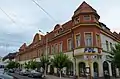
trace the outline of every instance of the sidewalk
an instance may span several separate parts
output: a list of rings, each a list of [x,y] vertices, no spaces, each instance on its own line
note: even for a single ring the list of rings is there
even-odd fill
[[[53,75],[48,75],[47,74],[46,79],[59,79],[61,78]],[[72,78],[67,78],[63,77],[60,79],[74,79]]]

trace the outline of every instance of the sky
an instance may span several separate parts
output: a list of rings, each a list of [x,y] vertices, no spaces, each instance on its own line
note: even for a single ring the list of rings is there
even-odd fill
[[[0,0],[0,7],[2,10],[1,9],[0,12],[0,56],[4,56],[8,54],[8,53],[12,53],[16,51],[18,51],[19,47],[25,42],[25,43],[30,44],[32,41],[35,34],[39,32],[40,29],[43,33],[44,33],[48,32],[52,30],[56,24],[62,24],[70,20],[74,12],[80,4],[84,1],[85,1],[89,4],[95,9],[96,9],[98,13],[100,16],[100,22],[102,22],[106,24],[111,30],[112,32],[115,31],[118,33],[120,32],[120,25],[119,21],[120,15],[120,4],[119,6],[120,1],[118,0],[35,0],[38,4],[53,17],[51,18],[41,9],[31,0]],[[7,13],[7,15],[4,13],[5,12]],[[5,11],[3,12],[2,9],[3,10]]]

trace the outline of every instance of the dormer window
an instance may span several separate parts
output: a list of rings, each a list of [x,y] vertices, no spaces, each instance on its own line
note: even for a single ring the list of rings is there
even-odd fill
[[[80,18],[78,16],[77,19],[76,17],[74,21],[76,25],[77,24],[80,22]]]
[[[89,21],[91,19],[90,15],[84,15],[84,19],[85,21]]]
[[[58,34],[58,33],[57,31],[54,35],[55,38]]]

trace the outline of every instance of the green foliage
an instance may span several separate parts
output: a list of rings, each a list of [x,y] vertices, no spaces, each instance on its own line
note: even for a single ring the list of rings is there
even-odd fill
[[[51,60],[54,67],[61,69],[65,67],[68,67],[68,64],[70,61],[67,55],[62,53],[58,54],[56,54],[52,60]]]
[[[18,68],[20,64],[16,62],[12,61],[10,61],[8,65],[6,67],[9,69]]]
[[[112,62],[118,67],[120,68],[120,42],[118,45],[117,43],[113,49],[112,47],[112,52],[108,53],[110,54],[109,57],[109,58],[111,61]]]
[[[24,67],[27,69],[31,68],[30,67],[30,60],[27,64],[25,61]]]
[[[33,61],[29,61],[27,64],[25,61],[24,67],[27,69],[31,69],[40,68],[40,62]]]
[[[50,59],[47,55],[47,58],[46,56],[42,56],[40,59],[40,66],[45,69],[45,64],[48,66],[50,63]]]
[[[30,64],[30,68],[33,69],[37,68],[36,63],[36,61],[31,61]]]
[[[41,65],[40,62],[36,62],[36,68],[39,69],[40,69]]]

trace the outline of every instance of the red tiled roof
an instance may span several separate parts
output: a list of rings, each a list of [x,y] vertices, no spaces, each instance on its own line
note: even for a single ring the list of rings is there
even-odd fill
[[[76,10],[75,12],[79,10],[81,11],[82,10],[86,10],[88,12],[95,12],[97,11],[84,1]]]

